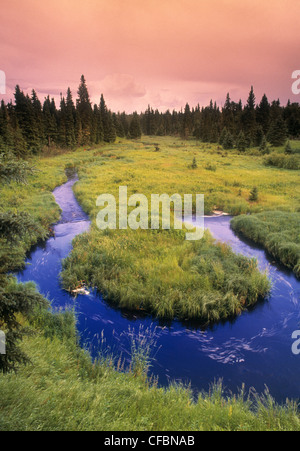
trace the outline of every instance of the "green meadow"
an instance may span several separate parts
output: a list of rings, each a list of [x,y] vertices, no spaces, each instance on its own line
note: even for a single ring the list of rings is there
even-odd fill
[[[96,205],[96,198],[103,193],[114,194],[117,200],[119,186],[128,186],[128,194],[143,193],[149,198],[152,193],[205,194],[205,213],[209,214],[216,209],[234,215],[280,209],[284,212],[294,211],[299,204],[298,172],[265,166],[265,158],[254,149],[244,156],[234,151],[225,152],[217,146],[171,138],[147,138],[135,142],[120,141],[116,146],[108,146],[101,150],[91,150],[91,162],[78,169],[80,181],[75,187],[75,193],[80,203],[91,218],[93,224],[91,232],[75,239],[73,251],[64,263],[62,278],[64,288],[70,290],[78,286],[78,282],[83,280],[89,285],[97,288],[115,306],[132,310],[142,310],[161,318],[197,319],[206,323],[222,320],[239,314],[243,309],[253,305],[261,298],[266,296],[270,288],[267,276],[259,273],[256,262],[234,255],[227,245],[215,243],[208,232],[202,240],[193,243],[184,241],[184,231],[101,231],[96,228],[95,221],[99,209]],[[255,202],[251,201],[251,192],[255,186],[259,195]]]
[[[233,224],[243,221],[241,232],[269,248],[266,234],[261,233],[265,220],[273,236],[273,248],[277,238],[282,242],[288,234],[291,243],[299,244],[299,210],[300,200],[299,171],[267,165],[264,157],[256,148],[242,154],[233,150],[225,151],[217,145],[171,138],[144,137],[136,141],[121,140],[115,144],[64,152],[32,159],[35,170],[24,187],[14,183],[1,187],[0,210],[28,211],[39,226],[35,235],[24,239],[16,248],[16,266],[21,266],[26,252],[31,246],[51,233],[51,224],[59,219],[59,210],[51,193],[54,188],[67,180],[65,168],[76,168],[79,178],[74,190],[78,201],[91,218],[91,231],[75,238],[73,250],[64,263],[62,286],[70,291],[83,281],[102,292],[112,306],[141,311],[161,317],[187,319],[193,318],[205,323],[211,323],[235,316],[267,295],[271,285],[266,275],[259,272],[256,261],[234,254],[227,245],[216,243],[208,231],[200,242],[186,242],[185,231],[100,231],[96,226],[97,207],[96,198],[103,193],[118,194],[119,186],[128,185],[128,194],[141,193],[149,197],[153,193],[205,194],[205,213],[221,210],[237,217]],[[147,354],[133,347],[132,364],[127,368],[111,356],[92,364],[90,356],[78,347],[73,313],[57,314],[43,311],[37,313],[26,326],[29,331],[21,346],[32,361],[29,365],[20,367],[18,373],[0,375],[0,430],[271,430],[300,430],[300,422],[296,404],[288,403],[280,408],[268,394],[263,397],[242,392],[239,396],[227,396],[219,383],[196,400],[187,388],[175,384],[164,390],[149,377],[151,370]],[[252,234],[247,232],[247,218],[256,218],[261,230],[255,233],[256,221],[251,223]],[[274,251],[274,255],[288,266],[293,263]],[[254,186],[257,190],[257,200],[250,200]],[[283,156],[284,148],[275,152]],[[296,150],[299,143],[292,142]]]

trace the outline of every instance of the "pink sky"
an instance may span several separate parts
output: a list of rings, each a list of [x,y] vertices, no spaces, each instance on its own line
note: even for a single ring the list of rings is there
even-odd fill
[[[300,0],[85,0],[53,0],[49,2],[38,0],[10,0],[1,5],[0,50],[0,70],[5,71],[7,79],[7,95],[2,97],[7,101],[12,98],[15,85],[19,84],[26,93],[35,87],[41,100],[48,94],[56,98],[70,86],[75,97],[81,74],[85,75],[93,101],[98,103],[102,91],[110,109],[124,111],[145,110],[149,103],[155,108],[162,110],[184,107],[185,103],[207,105],[211,98],[221,105],[229,91],[233,100],[246,100],[252,84],[258,101],[265,92],[271,100],[279,97],[284,104],[289,99],[300,102],[300,96],[292,95],[292,72],[300,69],[299,43],[300,39]]]

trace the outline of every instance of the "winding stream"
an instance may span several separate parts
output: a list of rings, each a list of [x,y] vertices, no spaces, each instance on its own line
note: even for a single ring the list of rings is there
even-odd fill
[[[156,326],[157,344],[157,355],[150,372],[159,377],[159,384],[165,385],[174,380],[190,383],[194,390],[208,390],[210,383],[221,378],[227,388],[235,393],[245,383],[247,389],[254,387],[259,392],[263,392],[266,384],[278,402],[283,402],[287,398],[300,398],[300,356],[292,355],[292,332],[299,329],[300,316],[299,312],[300,284],[293,273],[269,260],[263,250],[239,239],[230,228],[230,217],[217,217],[205,218],[205,227],[209,229],[215,238],[230,244],[235,252],[257,258],[261,270],[268,269],[273,286],[270,298],[260,303],[252,310],[244,313],[233,322],[226,322],[204,331],[193,325],[185,325],[177,321],[167,325],[163,325],[149,317],[140,318],[112,308],[94,291],[88,296],[78,296],[75,305],[82,345],[88,348],[93,356],[97,355],[102,330],[107,344],[113,352],[126,358],[129,349],[128,328],[138,330],[140,326],[154,330]],[[71,252],[73,237],[88,230],[90,226],[90,220],[80,207],[73,193],[72,187],[78,181],[75,177],[53,191],[56,201],[62,209],[61,220],[54,226],[55,238],[48,239],[46,243],[33,249],[24,270],[17,275],[19,282],[34,281],[42,294],[52,301],[52,305],[57,308],[74,307],[74,300],[71,295],[61,289],[59,278],[61,270],[61,261]]]

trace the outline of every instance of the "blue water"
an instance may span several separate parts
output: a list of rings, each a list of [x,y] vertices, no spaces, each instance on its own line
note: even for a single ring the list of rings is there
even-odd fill
[[[230,217],[217,217],[205,218],[205,227],[209,229],[216,239],[230,244],[235,252],[257,258],[261,271],[267,270],[273,282],[272,293],[268,299],[260,303],[252,310],[244,313],[234,321],[216,325],[212,328],[203,331],[198,324],[183,324],[178,321],[163,325],[153,318],[136,316],[110,307],[95,291],[88,296],[79,296],[75,299],[68,293],[61,289],[59,275],[61,271],[61,261],[71,252],[73,237],[88,230],[90,226],[89,219],[79,206],[71,188],[78,179],[72,178],[64,185],[56,189],[53,194],[62,210],[61,220],[54,227],[55,237],[50,239],[43,245],[32,250],[25,269],[17,275],[19,282],[35,281],[41,293],[47,297],[55,308],[74,307],[78,318],[78,327],[81,337],[81,344],[89,350],[93,357],[97,357],[102,332],[106,340],[105,344],[116,354],[127,358],[129,350],[128,329],[134,329],[137,333],[140,327],[149,328],[156,335],[157,344],[151,372],[158,377],[160,385],[166,385],[171,381],[179,381],[190,384],[194,390],[207,390],[214,380],[223,379],[224,386],[235,394],[244,382],[247,390],[253,387],[259,392],[263,392],[266,385],[279,403],[289,398],[300,398],[300,356],[293,355],[291,348],[293,341],[291,337],[293,332],[299,329],[300,317],[299,309],[300,293],[300,283],[291,272],[281,267],[267,257],[263,250],[239,239],[230,228]]]

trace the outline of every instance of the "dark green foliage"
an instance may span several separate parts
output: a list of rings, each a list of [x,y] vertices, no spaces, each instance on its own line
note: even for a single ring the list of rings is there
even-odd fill
[[[81,135],[82,145],[89,144],[91,139],[92,117],[92,108],[89,94],[84,75],[82,74],[80,84],[78,90],[77,108],[80,118],[82,131],[81,129],[82,137]]]
[[[18,249],[19,242],[27,236],[38,234],[42,235],[40,227],[27,213],[22,213],[18,214],[10,212],[0,213],[0,329],[6,334],[6,355],[0,355],[0,372],[6,372],[17,369],[18,364],[27,363],[27,357],[19,348],[18,343],[22,338],[24,331],[20,322],[20,315],[26,318],[30,317],[37,307],[46,307],[47,303],[41,295],[40,295],[32,284],[19,284],[11,277],[6,274],[22,263],[24,256],[24,251]],[[0,170],[1,180],[5,179],[7,182],[13,180],[24,181],[27,175],[31,170],[27,164],[23,162],[16,161],[12,158],[8,161],[1,156],[0,163]]]
[[[58,133],[57,113],[56,109],[55,104],[51,103],[49,95],[45,100],[43,108],[44,130],[46,143],[49,147],[57,141]]]
[[[1,277],[0,282],[0,329],[6,333],[6,355],[0,355],[0,372],[6,372],[16,370],[19,364],[23,364],[28,362],[28,358],[24,352],[19,348],[18,343],[22,338],[24,334],[24,329],[18,319],[20,315],[26,318],[30,318],[38,308],[46,308],[48,305],[47,301],[37,291],[35,285],[30,283],[24,284],[17,284],[16,280]]]
[[[103,135],[104,141],[108,143],[112,143],[115,142],[116,138],[116,130],[113,121],[112,117],[112,113],[108,110],[105,102],[103,94],[101,95],[100,104],[100,113],[103,126]]]
[[[76,115],[75,106],[73,101],[72,94],[70,88],[68,88],[66,101],[65,108],[65,119],[64,117],[65,125],[65,143],[67,147],[72,148],[76,145],[75,126],[75,121]]]
[[[263,133],[266,135],[269,129],[270,117],[270,110],[271,108],[268,99],[266,95],[264,95],[259,105],[257,106],[256,111],[256,120],[258,125],[262,127]]]
[[[246,105],[243,107],[242,101],[233,102],[228,93],[222,110],[211,100],[209,106],[200,108],[199,103],[194,109],[187,103],[183,111],[168,110],[163,113],[148,106],[147,110],[140,114],[112,113],[106,105],[102,94],[100,105],[92,105],[85,77],[82,74],[75,106],[70,88],[68,88],[66,97],[61,97],[60,108],[56,108],[55,101],[48,96],[44,102],[43,108],[34,89],[29,97],[17,86],[15,92],[15,105],[1,103],[0,114],[0,144],[2,153],[12,152],[17,156],[22,158],[42,150],[44,146],[70,148],[77,146],[116,142],[116,137],[136,139],[142,133],[153,136],[163,136],[174,135],[187,139],[192,136],[204,142],[225,144],[225,149],[230,149],[236,146],[242,150],[252,146],[261,147],[265,136],[274,147],[284,145],[287,137],[296,138],[300,137],[300,104],[288,102],[287,107],[281,107],[279,100],[270,103],[265,95],[257,106],[253,86],[251,88]]]
[[[242,122],[245,133],[249,138],[249,140],[252,144],[255,140],[255,135],[257,126],[256,121],[255,101],[256,102],[254,91],[252,86],[251,88],[247,103],[244,109],[242,116]]]
[[[196,158],[194,156],[193,161],[191,167],[193,169],[197,169],[198,165],[197,164]]]
[[[272,121],[269,132],[268,137],[269,142],[275,147],[278,147],[284,145],[286,141],[287,137],[287,128],[285,122],[282,117],[278,117],[278,118],[273,121]]]
[[[258,193],[258,189],[257,187],[253,187],[253,188],[250,193],[249,201],[252,202],[257,202],[259,197]]]
[[[0,182],[9,182],[14,180],[20,183],[26,183],[27,176],[33,172],[34,170],[27,162],[22,160],[18,160],[11,154],[6,155],[0,152]],[[1,184],[0,187],[1,190]]]
[[[42,123],[40,120],[40,114],[39,109],[41,109],[40,103],[37,99],[35,92],[34,91],[31,100],[27,94],[27,96],[21,91],[19,86],[17,86],[15,92],[15,108],[16,120],[22,131],[22,133],[26,141],[28,149],[35,153],[41,150],[43,143],[43,132],[41,131]]]
[[[142,135],[139,118],[137,113],[134,113],[130,124],[129,131],[129,137],[132,139],[140,139]]]
[[[293,151],[289,141],[288,141],[285,147],[285,154],[289,155],[293,153]]]
[[[222,145],[225,150],[233,149],[233,148],[235,144],[234,137],[228,130],[224,138]]]
[[[236,145],[238,150],[241,152],[245,152],[247,147],[247,142],[244,134],[243,131],[241,131],[237,139]]]
[[[259,148],[262,154],[265,154],[269,152],[268,145],[267,141],[265,136],[263,136],[261,143]]]
[[[224,141],[228,132],[226,127],[224,128],[223,129],[219,139],[219,144],[223,146]]]
[[[272,166],[284,169],[295,170],[300,170],[300,159],[299,155],[293,155],[283,154],[275,152],[274,152],[267,156],[264,162],[266,166]]]

